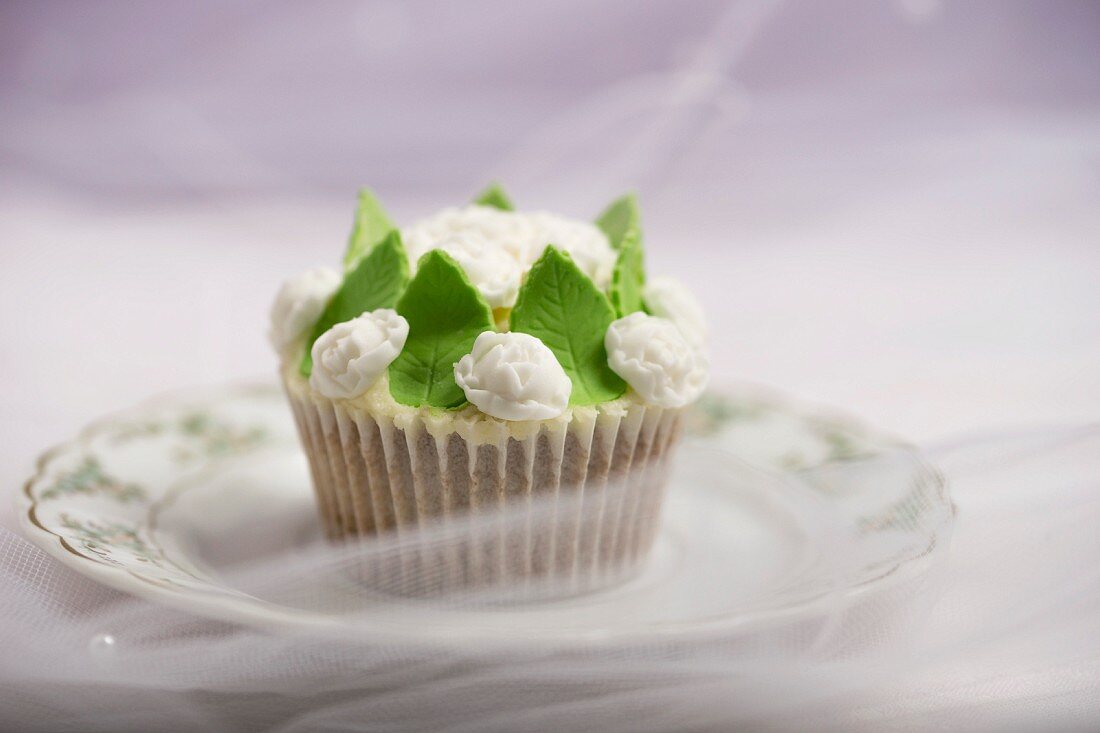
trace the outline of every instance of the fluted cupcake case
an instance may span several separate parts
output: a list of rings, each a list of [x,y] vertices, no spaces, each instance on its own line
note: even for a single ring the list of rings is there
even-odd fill
[[[577,411],[570,421],[546,421],[518,439],[505,421],[495,421],[477,431],[461,430],[458,418],[417,413],[400,419],[372,413],[354,402],[331,400],[311,390],[304,379],[291,378],[284,382],[308,459],[322,521],[330,539],[368,538],[385,533],[396,538],[395,549],[362,568],[365,582],[411,595],[498,585],[547,588],[552,592],[582,592],[623,581],[634,574],[654,544],[668,471],[669,457],[681,431],[683,409],[664,409],[637,403]]]

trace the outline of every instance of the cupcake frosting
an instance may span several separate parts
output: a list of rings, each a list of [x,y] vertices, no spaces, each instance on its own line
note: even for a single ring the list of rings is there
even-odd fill
[[[644,296],[646,304],[651,314],[668,319],[680,330],[685,339],[696,349],[704,349],[708,340],[708,326],[703,308],[696,297],[682,282],[670,277],[657,277],[647,282]]]
[[[271,339],[283,360],[285,375],[316,396],[354,402],[371,412],[390,412],[396,424],[418,415],[430,429],[441,420],[441,433],[467,423],[475,437],[508,423],[507,430],[518,435],[530,425],[589,420],[635,403],[676,410],[697,399],[707,383],[707,327],[702,307],[686,287],[671,278],[646,278],[640,214],[631,194],[616,200],[591,223],[544,212],[516,212],[504,191],[497,186],[473,204],[448,208],[399,230],[370,190],[362,190],[342,276],[326,268],[315,268],[284,284],[272,309]]]
[[[342,276],[335,270],[328,267],[314,267],[283,283],[271,308],[269,338],[276,351],[282,351],[300,339],[317,321],[329,300],[340,284]]]
[[[610,366],[647,402],[666,408],[683,407],[699,397],[706,385],[708,371],[705,356],[689,344],[680,331],[670,320],[636,312],[612,322],[606,333],[606,346]]]
[[[506,250],[477,231],[461,231],[450,234],[434,247],[447,253],[461,266],[472,283],[481,293],[492,308],[511,308],[516,300],[524,271],[523,265]]]
[[[409,332],[409,326],[406,320],[391,309],[378,309],[348,321],[336,324],[322,335],[312,346],[313,367],[309,384],[324,396],[335,399],[348,399],[357,397],[366,392],[401,352]]]
[[[601,288],[606,288],[611,277],[616,255],[605,234],[594,224],[570,219],[546,212],[519,213],[478,205],[447,208],[402,230],[402,237],[413,263],[431,249],[444,249],[450,252],[448,245],[458,239],[477,247],[481,257],[498,261],[504,256],[517,263],[521,277],[540,255],[547,244],[553,244],[571,255],[583,271]],[[490,302],[496,294],[491,286],[482,291]],[[480,289],[489,283],[470,275]]]
[[[542,420],[560,416],[567,408],[572,385],[553,352],[536,337],[521,333],[504,333],[484,332],[477,337],[470,354],[465,355],[454,367],[455,379],[471,403],[488,415],[505,420]]]

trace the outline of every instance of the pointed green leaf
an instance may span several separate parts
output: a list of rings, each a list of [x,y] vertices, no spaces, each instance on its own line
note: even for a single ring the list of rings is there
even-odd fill
[[[344,259],[345,271],[351,270],[379,244],[383,241],[390,232],[398,229],[386,213],[371,190],[364,188],[359,191],[358,204],[352,231]]]
[[[641,220],[635,194],[627,194],[610,204],[597,218],[595,223],[607,236],[612,247],[616,249],[621,249],[630,231],[636,231],[640,241],[641,238]]]
[[[474,204],[496,208],[505,211],[514,211],[514,204],[499,183],[494,182],[482,191],[474,200]]]
[[[396,401],[405,405],[453,408],[466,403],[465,394],[454,380],[454,365],[461,357],[470,352],[477,335],[494,328],[491,309],[479,292],[470,282],[460,266],[442,250],[431,250],[420,259],[416,274],[395,308],[409,322],[409,334],[402,352],[389,367],[390,392]]]
[[[367,256],[359,261],[355,268],[346,273],[339,288],[327,305],[308,339],[300,367],[303,376],[309,377],[312,369],[311,348],[315,341],[334,325],[357,317],[362,314],[379,308],[394,307],[409,281],[409,267],[407,255],[401,241],[399,232],[393,229],[382,242],[373,248]]]
[[[554,354],[573,384],[570,404],[589,405],[617,398],[626,390],[625,382],[609,368],[604,339],[608,327],[615,318],[615,313],[608,299],[566,254],[549,245],[538,261],[533,265],[520,291],[510,318],[511,330],[537,336]]]
[[[643,296],[645,279],[644,268],[644,254],[638,230],[629,230],[619,250],[618,256],[613,270],[609,293],[610,299],[619,317],[644,309]]]

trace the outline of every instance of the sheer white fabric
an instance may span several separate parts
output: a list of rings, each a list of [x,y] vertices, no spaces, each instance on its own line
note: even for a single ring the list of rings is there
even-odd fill
[[[885,726],[923,726],[940,719],[979,730],[1042,724],[1045,729],[1085,727],[1100,714],[1100,571],[1094,565],[1100,554],[1100,429],[1081,428],[981,437],[935,448],[932,454],[947,473],[959,514],[951,548],[924,576],[858,602],[840,601],[813,623],[772,622],[760,629],[728,631],[696,641],[654,635],[617,641],[542,641],[537,637],[478,645],[379,638],[369,616],[354,617],[335,631],[270,632],[202,619],[110,591],[60,565],[10,532],[0,536],[1,685],[3,726],[29,730],[142,730],[155,718],[168,730],[396,730],[491,731],[596,729],[614,731],[725,730],[736,724],[769,729],[881,729]],[[364,549],[345,550],[307,548],[236,571],[231,581],[262,597],[303,605],[329,603],[364,558]],[[409,604],[426,624],[447,625],[454,613],[476,611],[491,618],[495,608],[522,601],[490,590],[456,591],[424,599],[431,576],[420,576]],[[412,548],[434,552],[455,545],[454,531],[365,548],[366,555],[382,568]],[[390,592],[411,590],[396,564],[378,574]]]

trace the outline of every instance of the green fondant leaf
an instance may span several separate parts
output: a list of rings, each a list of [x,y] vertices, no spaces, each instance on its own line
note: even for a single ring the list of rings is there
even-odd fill
[[[368,188],[360,189],[355,219],[344,259],[345,270],[350,271],[393,231],[398,229],[388,216],[375,196]]]
[[[597,218],[595,223],[607,236],[612,247],[616,249],[622,248],[631,231],[636,231],[640,242],[641,236],[641,227],[640,214],[635,195],[627,194],[618,199],[608,206]]]
[[[475,198],[474,203],[479,205],[492,207],[505,211],[513,211],[515,206],[500,184],[494,182],[487,187]]]
[[[303,376],[309,376],[312,369],[311,349],[314,342],[334,325],[357,317],[362,314],[379,308],[394,307],[409,281],[409,268],[408,259],[398,231],[392,230],[368,255],[360,260],[355,268],[346,273],[339,288],[327,305],[308,339],[300,367]]]
[[[629,230],[621,246],[613,271],[609,293],[611,302],[619,317],[644,309],[643,294],[645,280],[644,267],[644,255],[639,230]]]
[[[572,382],[571,405],[589,405],[617,398],[626,390],[625,382],[610,369],[604,342],[606,330],[616,315],[608,299],[568,256],[552,246],[548,246],[541,257],[533,266],[520,290],[510,321],[511,330],[536,336],[552,350]]]
[[[461,406],[466,400],[463,390],[454,382],[454,364],[463,356],[471,351],[476,338],[481,332],[493,330],[494,323],[490,307],[456,262],[442,250],[431,250],[420,259],[416,274],[395,308],[409,322],[409,334],[402,352],[389,367],[389,381],[391,394],[397,402],[408,405],[450,408]]]

